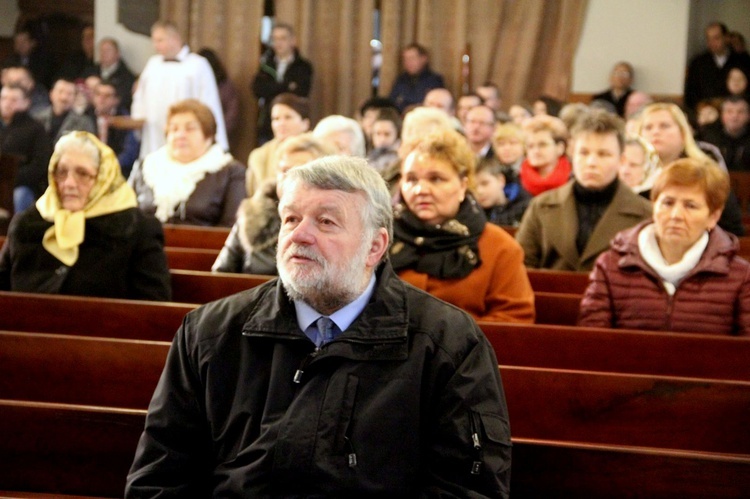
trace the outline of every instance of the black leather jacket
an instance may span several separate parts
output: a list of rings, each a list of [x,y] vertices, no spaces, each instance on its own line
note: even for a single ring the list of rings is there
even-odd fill
[[[140,443],[127,482],[126,497],[438,497],[508,497],[510,470],[510,439],[507,410],[494,352],[481,331],[466,313],[402,282],[386,262],[378,270],[376,290],[366,309],[343,334],[316,352],[313,344],[298,327],[294,307],[278,280],[204,306],[187,315],[173,343],[164,372],[153,397]]]

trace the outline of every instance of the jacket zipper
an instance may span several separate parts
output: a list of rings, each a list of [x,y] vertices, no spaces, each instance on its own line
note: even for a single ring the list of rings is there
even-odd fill
[[[470,411],[471,438],[474,451],[475,459],[472,463],[470,473],[473,475],[479,475],[481,470],[482,460],[482,447],[480,438],[481,426],[480,416],[475,411]]]

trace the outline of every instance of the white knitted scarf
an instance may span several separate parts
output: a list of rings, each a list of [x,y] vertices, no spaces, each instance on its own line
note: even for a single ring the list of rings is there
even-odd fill
[[[641,230],[638,236],[638,245],[641,255],[645,261],[662,279],[666,290],[669,294],[673,295],[679,282],[697,265],[707,246],[709,239],[709,232],[704,232],[695,244],[687,250],[680,261],[670,265],[664,258],[657,242],[654,224],[649,224]]]
[[[167,146],[163,146],[146,157],[143,164],[143,178],[145,183],[153,192],[154,202],[156,206],[155,217],[164,223],[173,215],[180,204],[187,201],[194,191],[197,185],[207,174],[219,171],[233,161],[233,157],[224,151],[218,144],[214,144],[199,158],[189,163],[181,163],[171,158],[167,150]]]

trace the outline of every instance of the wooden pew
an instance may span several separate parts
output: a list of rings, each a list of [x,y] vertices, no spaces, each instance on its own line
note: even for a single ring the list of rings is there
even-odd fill
[[[507,324],[481,323],[481,327],[493,345],[501,364],[525,366],[681,376],[719,379],[750,380],[750,339],[663,332],[639,332],[553,325]],[[185,314],[196,305],[4,292],[0,292],[0,310],[13,312],[0,314],[0,329],[8,330],[160,341],[171,341]]]
[[[171,341],[185,314],[197,306],[193,304],[130,300],[9,292],[0,291],[0,330],[41,332],[61,334],[161,341]]]
[[[270,276],[210,273],[171,270],[173,300],[177,302],[186,301],[192,303],[206,303],[258,285],[269,280]],[[576,325],[578,313],[581,298],[581,294],[545,292],[535,292],[537,317],[536,322],[540,324],[553,324]]]
[[[210,271],[212,266],[219,254],[219,250],[209,249],[204,249],[186,248],[166,246],[165,251],[167,258],[168,267],[172,269]]]
[[[541,269],[527,269],[527,273],[533,290],[535,291],[579,294],[583,294],[588,286],[589,280],[588,273],[584,272],[579,272],[561,271]]]
[[[500,365],[514,437],[586,442],[597,444],[627,445],[750,455],[750,432],[745,431],[750,402],[750,382],[742,382],[691,378],[522,367]],[[129,409],[146,409],[162,370],[169,346],[167,342],[142,342],[55,335],[2,332],[0,336],[0,399],[115,407]]]
[[[512,497],[742,497],[750,494],[750,457],[706,452],[697,452],[520,438],[513,439]],[[125,479],[144,423],[145,412],[120,409],[10,401],[0,401],[0,426],[15,429],[0,441],[0,455],[8,456],[0,470],[0,483],[4,489],[117,497],[122,497]]]
[[[737,498],[750,496],[750,457],[707,453],[608,445],[594,445],[577,442],[554,441],[514,438],[512,454],[511,497],[525,499],[570,497],[581,498],[630,498],[637,497],[686,499],[691,498]]]
[[[536,324],[576,325],[582,295],[570,293],[559,293],[535,291]]]
[[[481,322],[480,327],[490,342],[501,365],[623,373],[743,381],[750,381],[750,338],[745,338],[687,333],[657,332],[551,325],[525,324],[504,324]]]
[[[223,246],[225,241],[229,235],[230,229],[222,227],[206,227],[183,225],[163,224],[165,240],[165,246],[187,248],[194,248],[220,250]]]
[[[750,434],[747,430],[747,421],[750,416],[750,382],[721,381],[700,379],[628,374],[517,367],[500,365],[513,437],[565,441],[576,441],[596,444],[637,446],[681,450],[750,455]]]
[[[173,298],[174,302],[205,303],[261,285],[276,276],[270,276],[243,274],[216,273],[186,270],[170,270]]]
[[[0,469],[0,487],[7,490],[108,497],[123,497],[126,476],[133,459],[137,443],[144,426],[145,410],[136,410],[35,402],[0,400],[0,425],[3,429],[3,436],[0,440],[0,452],[4,462]]]
[[[0,399],[6,399],[103,406],[138,409],[146,409],[164,366],[170,343],[149,341],[47,334],[0,331]]]

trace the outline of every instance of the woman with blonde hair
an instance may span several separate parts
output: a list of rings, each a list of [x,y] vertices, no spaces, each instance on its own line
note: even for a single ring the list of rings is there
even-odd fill
[[[645,197],[649,196],[652,185],[665,165],[669,164],[680,158],[689,158],[713,165],[726,171],[726,166],[719,150],[711,144],[695,141],[690,125],[686,116],[677,105],[669,103],[655,103],[644,108],[641,117],[639,134],[653,146],[659,158],[659,163],[637,188],[638,192]],[[725,230],[739,236],[744,235],[744,228],[742,224],[742,215],[736,196],[730,192],[723,210],[719,225]]]
[[[482,210],[471,193],[474,187],[476,159],[463,136],[451,129],[439,128],[420,140],[401,164],[400,198],[394,210],[394,243],[389,254],[393,267],[405,281],[465,310],[477,320],[512,322],[533,322],[535,315],[533,294],[523,262],[523,252],[517,242],[504,230],[488,222]]]
[[[647,141],[638,135],[628,137],[625,142],[624,153],[624,161],[621,165],[619,171],[619,179],[634,190],[634,192],[639,193],[644,180],[650,176],[652,171],[658,166],[659,158],[653,146]]]
[[[124,178],[114,152],[90,133],[80,131],[66,134],[57,142],[48,167],[49,186],[34,206],[16,215],[11,222],[7,239],[0,253],[0,289],[27,292],[153,300],[169,300],[171,295],[169,272],[163,246],[164,239],[161,224],[153,217],[142,213],[138,208],[135,194]]]

